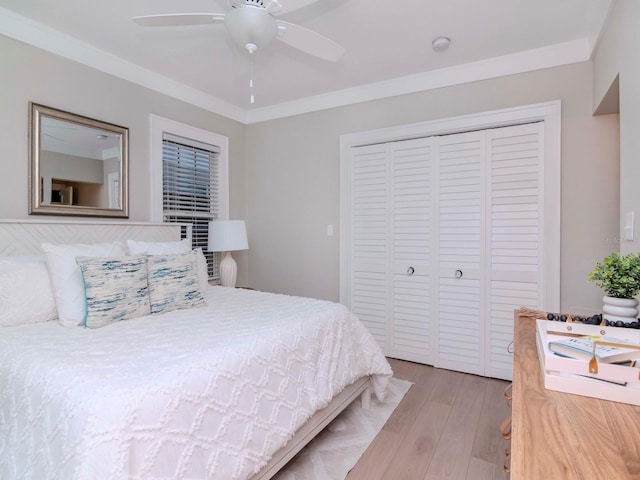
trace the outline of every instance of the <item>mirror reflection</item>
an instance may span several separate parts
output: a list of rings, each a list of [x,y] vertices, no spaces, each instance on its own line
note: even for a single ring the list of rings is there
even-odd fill
[[[31,214],[85,215],[127,217],[127,163],[128,129],[114,125],[36,104],[31,104]]]

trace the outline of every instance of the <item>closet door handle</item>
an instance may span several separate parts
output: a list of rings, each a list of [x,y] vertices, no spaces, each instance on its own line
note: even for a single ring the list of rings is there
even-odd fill
[[[416,270],[412,267],[409,267],[407,270],[407,274],[409,275],[413,275],[415,271]]]
[[[463,273],[460,269],[456,270],[455,275],[456,278],[462,278],[463,274]]]

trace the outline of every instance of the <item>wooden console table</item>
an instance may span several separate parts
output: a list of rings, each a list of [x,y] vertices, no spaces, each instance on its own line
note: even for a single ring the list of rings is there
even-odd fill
[[[545,389],[542,379],[536,346],[535,319],[519,316],[516,311],[514,338],[514,369],[513,382],[511,460],[511,480],[611,480],[640,479],[640,407],[626,404],[568,394]]]

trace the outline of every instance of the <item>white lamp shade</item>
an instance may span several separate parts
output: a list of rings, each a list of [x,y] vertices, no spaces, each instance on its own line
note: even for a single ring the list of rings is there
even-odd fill
[[[224,252],[242,250],[248,250],[248,243],[245,222],[241,220],[216,220],[209,223],[208,246],[208,251],[217,252]]]

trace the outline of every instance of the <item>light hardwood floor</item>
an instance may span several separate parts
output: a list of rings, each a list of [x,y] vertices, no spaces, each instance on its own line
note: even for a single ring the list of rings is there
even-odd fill
[[[499,425],[511,412],[503,397],[503,392],[508,382],[471,375],[393,359],[389,359],[395,377],[413,382],[414,384],[362,457],[347,477],[347,480],[491,480],[509,478],[503,471],[504,452],[508,445],[499,432]]]

